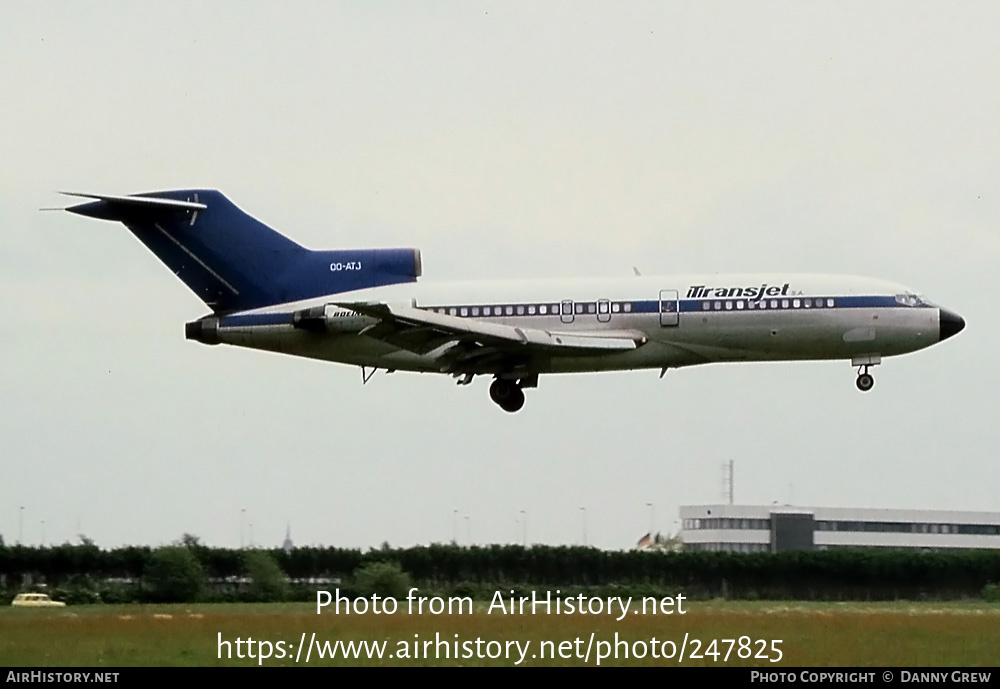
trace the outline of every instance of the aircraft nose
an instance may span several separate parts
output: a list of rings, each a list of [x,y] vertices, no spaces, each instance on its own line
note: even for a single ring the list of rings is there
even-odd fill
[[[942,341],[954,335],[963,330],[966,324],[963,318],[957,314],[941,307],[939,319],[939,341]]]

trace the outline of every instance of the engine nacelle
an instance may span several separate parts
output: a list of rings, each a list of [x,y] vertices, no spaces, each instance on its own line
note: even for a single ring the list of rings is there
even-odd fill
[[[296,328],[312,332],[357,332],[366,326],[374,323],[375,319],[355,312],[333,304],[327,304],[322,306],[313,307],[294,312],[292,316],[292,324]]]

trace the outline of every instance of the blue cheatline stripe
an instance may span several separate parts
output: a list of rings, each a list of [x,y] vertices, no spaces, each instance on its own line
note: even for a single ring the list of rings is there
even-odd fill
[[[220,327],[241,327],[271,325],[278,325],[291,324],[292,320],[292,313],[269,313],[267,314],[255,314],[226,316],[221,319]]]
[[[790,307],[764,308],[735,308],[737,302],[759,301],[738,298],[732,299],[721,298],[687,299],[679,300],[678,311],[688,313],[747,313],[779,311],[821,311],[846,308],[920,308],[899,303],[893,296],[823,296],[824,306],[800,307],[791,307],[792,300],[816,299],[820,297],[778,296],[768,297],[765,302],[788,300]],[[241,327],[292,324],[292,312],[278,313],[234,315],[222,317],[220,327]],[[424,309],[468,309],[466,318],[506,318],[555,317],[559,315],[555,312],[528,314],[525,308],[525,313],[499,316],[471,315],[471,309],[498,306],[528,306],[528,303],[510,304],[491,302],[487,304],[440,305],[420,307]],[[612,299],[611,304],[631,304],[631,312],[622,311],[605,314],[613,318],[627,316],[631,313],[660,313],[660,300],[617,301]],[[714,309],[715,301],[733,303],[732,309]],[[595,318],[598,314],[589,312],[584,314],[574,313],[574,319]],[[825,305],[828,299],[834,299],[834,306]],[[709,309],[703,309],[705,301],[713,306]],[[597,302],[574,302],[579,305]],[[544,302],[545,306],[551,306],[553,302]]]

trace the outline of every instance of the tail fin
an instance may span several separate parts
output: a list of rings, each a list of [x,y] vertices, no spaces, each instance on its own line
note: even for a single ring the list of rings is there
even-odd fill
[[[420,274],[419,252],[413,249],[310,251],[243,212],[217,190],[178,190],[123,196],[69,193],[97,200],[65,209],[70,212],[90,217],[120,221],[214,311],[220,313],[244,310],[380,285],[414,281]]]

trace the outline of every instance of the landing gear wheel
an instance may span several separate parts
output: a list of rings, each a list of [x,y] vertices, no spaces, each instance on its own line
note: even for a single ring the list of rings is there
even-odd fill
[[[859,374],[856,383],[857,386],[860,391],[865,392],[869,391],[874,385],[874,377],[866,372]]]
[[[510,413],[519,411],[524,406],[525,398],[523,391],[519,388],[515,386],[512,393],[504,402],[500,403],[501,408]]]
[[[500,405],[509,398],[513,390],[516,386],[510,381],[498,378],[493,381],[489,390],[491,398],[496,404]]]
[[[490,387],[490,396],[492,400],[504,410],[510,412],[515,412],[519,410],[523,407],[525,399],[524,394],[520,387],[513,381],[498,378],[494,380]]]

